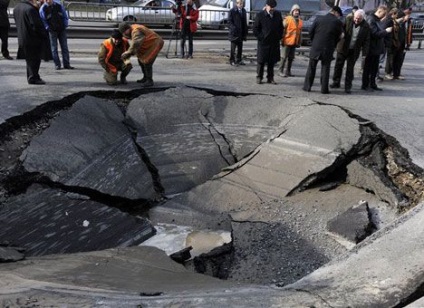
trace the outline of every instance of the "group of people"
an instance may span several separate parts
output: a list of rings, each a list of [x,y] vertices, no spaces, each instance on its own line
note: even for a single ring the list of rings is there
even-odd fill
[[[34,0],[25,0],[16,4],[13,13],[18,36],[18,58],[25,58],[27,70],[27,80],[29,84],[40,85],[46,84],[41,78],[39,72],[41,61],[46,45],[51,50],[47,50],[51,55],[57,70],[62,69],[62,64],[58,52],[58,40],[61,48],[63,65],[63,69],[74,69],[70,64],[69,53],[67,42],[66,28],[68,27],[68,16],[66,11],[62,4],[53,0],[46,0],[42,2]],[[2,50],[3,56],[7,59],[12,60],[7,49],[7,39],[8,35],[3,34],[5,38],[4,41],[2,35]],[[6,11],[7,21],[8,16]]]
[[[309,92],[313,86],[318,62],[321,62],[321,93],[326,94],[330,93],[329,88],[340,88],[344,63],[346,67],[344,87],[346,93],[351,93],[355,64],[362,53],[362,89],[382,90],[376,85],[382,55],[387,55],[385,71],[387,79],[403,79],[400,73],[406,50],[411,43],[412,38],[407,30],[410,12],[393,9],[388,12],[387,7],[381,5],[366,19],[365,12],[357,7],[345,18],[345,22],[340,21],[343,14],[339,6],[335,6],[326,15],[318,17],[309,30],[310,38],[312,43],[309,54],[309,62],[302,90]],[[63,69],[74,69],[70,64],[66,32],[68,24],[68,15],[62,4],[53,0],[47,0],[40,6],[36,0],[23,0],[14,8],[14,17],[17,27],[19,48],[24,54],[27,66],[27,79],[29,84],[46,84],[39,76],[43,39],[49,38],[55,69],[61,69],[62,65],[58,53],[58,40],[62,51]],[[276,0],[267,0],[264,9],[256,15],[253,26],[253,33],[257,39],[257,60],[256,83],[263,84],[266,65],[266,83],[275,84],[274,75],[274,68],[281,59],[278,75],[284,77],[293,77],[291,70],[296,48],[300,46],[303,23],[300,17],[300,7],[296,3],[291,9],[289,14],[283,18],[282,13],[275,9],[277,5]],[[111,36],[102,42],[97,58],[104,71],[104,78],[109,85],[118,85],[118,75],[121,71],[119,83],[127,84],[126,78],[132,68],[130,57],[136,55],[143,77],[136,81],[144,87],[153,87],[153,64],[165,43],[160,35],[143,25],[123,22],[112,32]],[[230,47],[230,62],[232,66],[244,65],[242,58],[243,42],[246,41],[248,32],[247,13],[244,7],[244,0],[236,0],[236,5],[230,10],[228,20]],[[185,5],[181,4],[172,8],[177,17],[178,26],[181,31],[181,58],[193,58],[193,35],[196,31],[199,13],[192,0],[186,0]],[[10,26],[0,24],[0,34],[2,41],[2,54],[7,59],[12,59],[9,54],[4,29]],[[336,58],[332,84],[330,85],[330,70],[335,50]],[[0,8],[7,7],[10,0],[0,0]],[[185,48],[188,40],[188,50]]]

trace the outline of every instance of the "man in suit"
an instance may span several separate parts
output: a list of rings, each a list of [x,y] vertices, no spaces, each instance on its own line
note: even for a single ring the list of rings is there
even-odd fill
[[[347,94],[351,94],[352,83],[354,76],[354,66],[362,50],[362,56],[364,57],[368,54],[370,39],[370,31],[368,23],[365,20],[365,12],[362,10],[357,10],[353,16],[347,16],[344,28],[344,38],[340,40],[337,46],[337,54],[333,77],[333,82],[330,86],[330,88],[340,88],[340,83],[344,64],[346,61],[345,87],[345,91]]]
[[[267,83],[276,84],[274,80],[274,66],[280,59],[280,43],[283,33],[283,26],[281,13],[275,9],[277,4],[276,0],[267,0],[265,9],[257,14],[254,23],[253,32],[258,41],[257,50],[257,75],[256,80],[257,84],[262,84],[262,81],[264,73],[264,67],[267,63]]]
[[[365,59],[364,63],[364,67],[362,77],[362,90],[367,90],[370,88],[377,91],[381,91],[381,88],[377,87],[376,83],[376,79],[378,71],[379,65],[380,55],[384,53],[385,46],[384,45],[384,38],[389,35],[392,31],[393,27],[388,27],[384,29],[382,24],[381,19],[386,16],[387,11],[387,7],[381,4],[377,9],[375,13],[369,16],[367,21],[370,27],[370,44],[369,51]]]
[[[243,0],[236,0],[236,6],[231,9],[229,13],[228,23],[229,33],[229,41],[231,42],[230,57],[230,63],[232,66],[243,65],[242,57],[243,41],[246,41],[247,37],[248,30],[247,25],[247,14],[245,9]],[[237,47],[237,54],[235,57],[235,51]]]
[[[321,93],[326,94],[330,93],[328,88],[331,62],[333,59],[333,55],[336,45],[343,35],[343,24],[340,19],[343,15],[340,7],[334,6],[329,13],[323,16],[319,16],[314,22],[311,27],[309,33],[312,43],[309,55],[310,60],[304,82],[303,90],[309,92],[310,92],[314,81],[318,61],[321,61]]]

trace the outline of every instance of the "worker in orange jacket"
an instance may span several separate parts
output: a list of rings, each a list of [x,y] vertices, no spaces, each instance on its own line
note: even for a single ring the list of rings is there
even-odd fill
[[[281,64],[279,68],[279,76],[286,77],[290,77],[294,76],[291,72],[292,63],[295,57],[295,49],[301,45],[301,34],[302,30],[303,22],[300,18],[300,8],[298,4],[294,4],[291,9],[290,14],[284,18],[283,22],[284,32],[282,40],[282,59]],[[286,62],[287,64],[286,71],[285,68]]]
[[[103,41],[100,48],[98,55],[98,61],[105,71],[104,74],[104,78],[108,85],[118,85],[118,72],[121,71],[120,80],[121,84],[127,84],[126,78],[132,68],[132,66],[129,60],[122,60],[121,55],[128,50],[129,44],[128,40],[122,36],[121,32],[117,30],[113,30],[111,37]]]

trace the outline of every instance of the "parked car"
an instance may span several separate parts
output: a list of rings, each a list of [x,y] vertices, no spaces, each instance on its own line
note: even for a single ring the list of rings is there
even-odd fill
[[[131,5],[125,6],[118,6],[106,11],[106,20],[111,21],[121,22],[123,21],[136,22],[147,25],[155,25],[172,26],[175,20],[175,15],[172,10],[172,6],[176,3],[172,0],[140,0]]]
[[[222,29],[226,27],[228,22],[229,11],[233,6],[233,0],[209,0],[199,8],[199,16],[198,23],[201,28],[208,29],[206,28],[215,29]],[[250,6],[245,9],[250,11]],[[248,5],[251,1],[247,1]]]
[[[410,14],[412,15],[410,16],[412,23],[413,33],[423,33],[424,31],[424,12],[415,12]]]

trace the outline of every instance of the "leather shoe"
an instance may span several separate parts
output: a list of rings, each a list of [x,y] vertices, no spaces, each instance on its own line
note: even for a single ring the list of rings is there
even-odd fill
[[[241,66],[246,65],[246,64],[242,61],[237,62],[238,65],[243,65]]]
[[[302,90],[306,92],[311,92],[311,88],[304,88],[303,86]]]
[[[70,69],[71,70],[75,68],[71,66],[70,66],[65,66],[64,69]]]
[[[232,66],[239,66],[233,61],[231,61],[230,64]]]
[[[379,86],[371,86],[371,90],[372,89],[376,91],[381,91],[384,89],[377,87]]]
[[[322,90],[321,93],[324,94],[329,94],[332,93],[328,90]]]
[[[345,93],[350,94],[351,94],[351,89],[345,89]]]
[[[4,56],[5,59],[9,60],[13,60],[13,56],[12,58],[9,54],[8,56]]]
[[[361,90],[367,91],[368,89],[369,88],[365,86],[361,86]]]
[[[273,79],[269,79],[268,81],[267,79],[267,83],[271,84],[275,84],[273,85],[277,84]]]
[[[328,87],[333,88],[340,88],[340,84],[334,83],[333,83]]]
[[[36,79],[38,80],[29,81],[28,84],[38,85],[42,85],[46,84],[44,80],[40,79]]]
[[[256,79],[256,83],[258,84],[262,84],[262,78],[258,77]]]

